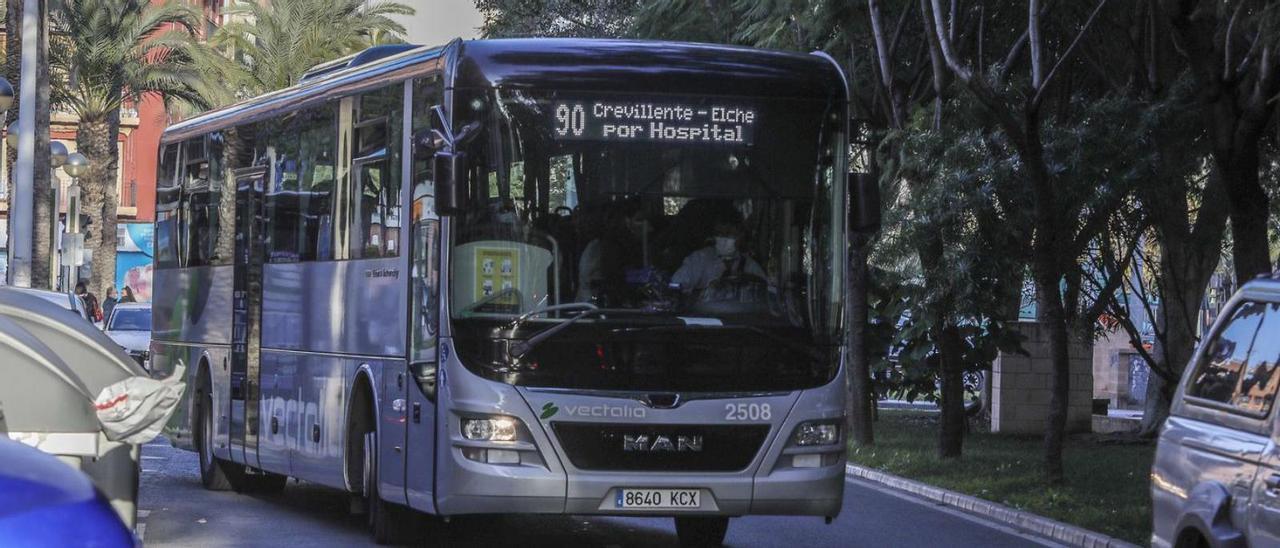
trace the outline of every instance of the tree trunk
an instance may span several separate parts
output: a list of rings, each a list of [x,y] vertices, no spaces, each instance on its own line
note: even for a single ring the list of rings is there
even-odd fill
[[[15,92],[10,109],[5,113],[4,122],[6,128],[17,119],[17,115],[19,111],[19,97],[17,93],[19,84],[20,64],[21,23],[22,19],[22,1],[6,1],[5,66],[5,76],[13,87]],[[7,207],[12,205],[12,199],[15,190],[13,175],[13,169],[16,162],[16,148],[6,146],[6,164],[7,172],[4,177],[6,186],[5,199]],[[9,242],[4,242],[5,248],[9,248]]]
[[[1041,272],[1037,274],[1037,290],[1042,311],[1040,315],[1048,332],[1052,370],[1050,399],[1043,442],[1045,453],[1045,472],[1047,483],[1060,484],[1064,482],[1063,451],[1068,410],[1070,385],[1069,334],[1065,312],[1058,282],[1062,277],[1053,275],[1052,267],[1042,264],[1037,267]],[[1054,253],[1050,250],[1037,250],[1039,254]]]
[[[1217,151],[1215,157],[1222,176],[1230,208],[1230,222],[1232,233],[1232,249],[1237,287],[1261,274],[1269,274],[1272,270],[1270,259],[1267,222],[1269,214],[1268,199],[1259,182],[1259,153],[1257,139],[1237,144],[1237,149],[1229,152]]]
[[[858,446],[871,446],[874,442],[872,413],[876,402],[873,395],[866,336],[866,326],[868,315],[868,304],[867,299],[869,279],[866,263],[866,242],[858,235],[850,250],[850,261],[851,293],[849,297],[848,339],[849,377],[849,429],[851,441]]]
[[[930,303],[933,324],[929,330],[937,353],[938,373],[940,384],[940,427],[938,445],[939,457],[945,459],[961,457],[966,418],[963,400],[963,381],[962,340],[952,314],[953,309],[951,295],[938,296],[936,302]],[[926,240],[917,247],[917,254],[923,268],[924,282],[927,287],[944,287],[943,283],[935,281],[939,277],[938,272],[946,266],[940,264],[945,244],[940,235],[943,230],[936,230],[932,235],[921,236]]]
[[[35,143],[33,186],[32,282],[34,288],[51,289],[52,257],[50,251],[53,236],[52,231],[57,219],[57,210],[53,200],[53,192],[51,187],[50,156],[50,86],[48,70],[48,42],[47,1],[41,0],[39,4],[40,20],[37,44],[37,66],[42,68],[36,71],[36,98]]]
[[[104,295],[107,288],[116,284],[116,215],[118,199],[116,181],[118,156],[117,139],[119,131],[119,110],[105,114],[102,118],[82,119],[78,125],[77,148],[89,160],[89,169],[80,179],[82,190],[84,213],[89,216],[91,223],[85,237],[85,247],[93,252],[89,290],[99,295]]]
[[[962,348],[963,340],[959,330],[955,325],[944,324],[945,319],[940,319],[938,324],[945,326],[938,330],[935,338],[939,352],[941,387],[939,457],[945,459],[957,458],[961,456],[965,431],[966,420],[964,397]]]

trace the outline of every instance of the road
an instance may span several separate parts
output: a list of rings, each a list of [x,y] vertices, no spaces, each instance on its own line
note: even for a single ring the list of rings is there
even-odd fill
[[[283,493],[276,495],[249,495],[205,491],[200,485],[195,453],[170,448],[165,441],[159,440],[144,447],[138,530],[147,546],[372,546],[362,522],[348,515],[347,496],[334,490],[291,481]],[[1002,526],[920,500],[884,491],[868,483],[851,480],[847,487],[843,514],[829,526],[812,517],[749,517],[733,520],[725,545],[737,547],[757,546],[926,547],[1012,547],[1048,545]],[[429,519],[419,533],[425,544],[456,546],[528,546],[669,547],[677,544],[670,519],[563,516],[511,516],[496,518],[457,520],[446,526]]]

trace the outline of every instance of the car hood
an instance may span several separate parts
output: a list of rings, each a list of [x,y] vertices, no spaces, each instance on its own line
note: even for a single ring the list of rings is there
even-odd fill
[[[90,479],[79,471],[36,449],[0,436],[0,546],[34,545],[62,546],[71,545],[132,546],[136,544],[131,533],[105,499],[95,489]]]
[[[147,331],[107,331],[105,334],[118,344],[130,351],[145,351],[149,349],[151,334]]]

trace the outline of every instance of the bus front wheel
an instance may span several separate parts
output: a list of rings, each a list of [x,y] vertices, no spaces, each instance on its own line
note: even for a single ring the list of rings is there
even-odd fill
[[[409,535],[410,512],[399,505],[385,501],[379,492],[379,480],[377,452],[378,444],[377,431],[364,432],[363,439],[363,474],[362,481],[368,525],[375,542],[381,545],[402,543]]]
[[[680,546],[690,548],[717,547],[722,545],[726,535],[729,522],[729,517],[675,517],[675,526]]]
[[[212,397],[208,390],[204,390],[199,400],[197,411],[198,427],[196,431],[198,437],[196,441],[199,458],[199,466],[202,485],[208,490],[219,491],[229,490],[240,487],[243,479],[243,468],[213,456],[214,432],[214,415]]]

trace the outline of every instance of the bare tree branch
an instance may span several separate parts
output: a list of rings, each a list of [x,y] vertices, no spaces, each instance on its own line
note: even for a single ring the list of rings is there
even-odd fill
[[[1029,38],[1032,81],[1032,88],[1039,91],[1043,86],[1044,79],[1042,66],[1043,60],[1043,39],[1040,28],[1040,0],[1030,0],[1028,12],[1028,34]]]
[[[882,18],[878,0],[868,0],[868,6],[871,25],[877,53],[878,67],[882,84],[885,88],[892,118],[891,125],[895,127],[901,127],[904,119],[900,110],[894,87],[894,80],[890,64],[891,62],[889,49],[883,29]]]
[[[1036,90],[1034,97],[1031,103],[1032,108],[1038,108],[1042,101],[1046,90],[1052,83],[1054,77],[1066,60],[1068,60],[1083,38],[1092,26],[1097,17],[1107,2],[1107,0],[1099,0],[1099,2],[1085,23],[1078,32],[1071,43],[1061,56]]]
[[[1232,51],[1232,36],[1234,29],[1236,23],[1246,2],[1239,2],[1237,5],[1230,18],[1223,37],[1223,54],[1224,60],[1222,68],[1222,78],[1226,80],[1230,79],[1232,75],[1232,61],[1231,57]],[[1259,41],[1255,40],[1255,44]]]
[[[973,79],[973,72],[963,64],[955,52],[951,41],[948,37],[947,28],[940,0],[931,0],[932,8],[932,16],[935,29],[935,33],[947,65],[961,80],[967,83]]]

